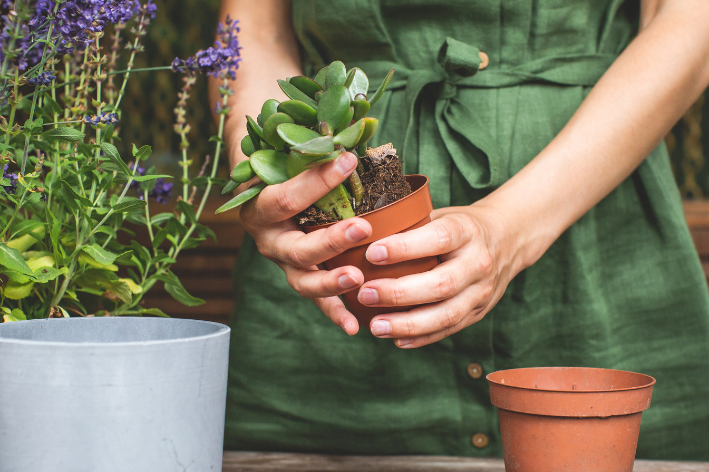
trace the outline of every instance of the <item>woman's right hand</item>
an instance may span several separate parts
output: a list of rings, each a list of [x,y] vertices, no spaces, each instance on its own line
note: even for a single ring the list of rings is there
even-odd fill
[[[307,234],[300,230],[292,217],[303,211],[346,179],[356,169],[357,159],[353,154],[345,152],[334,161],[306,171],[282,184],[268,186],[255,198],[245,204],[241,209],[240,217],[244,228],[255,240],[258,249],[262,255],[279,265],[284,272],[291,287],[303,297],[312,299],[324,314],[351,335],[356,334],[359,328],[356,318],[346,308],[337,295],[355,289],[363,284],[364,276],[360,270],[352,266],[341,267],[330,271],[318,269],[317,265],[352,247],[372,234],[371,224],[360,218],[347,219],[327,228]]]

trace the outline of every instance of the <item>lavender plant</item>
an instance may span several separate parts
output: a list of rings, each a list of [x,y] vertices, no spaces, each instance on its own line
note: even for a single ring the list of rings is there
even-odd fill
[[[195,247],[214,233],[199,222],[212,186],[223,182],[215,177],[223,145],[222,137],[231,81],[239,65],[238,22],[229,19],[219,27],[219,39],[214,46],[186,60],[176,59],[173,65],[149,70],[170,69],[184,74],[176,115],[175,132],[181,137],[182,175],[178,177],[182,188],[174,211],[156,211],[151,202],[168,203],[173,193],[172,175],[158,175],[154,169],[140,166],[151,154],[151,147],[132,145],[132,156],[126,163],[115,145],[120,138],[121,104],[130,75],[140,71],[134,68],[135,56],[143,50],[142,41],[157,10],[151,0],[142,4],[136,0],[0,0],[0,166],[3,170],[0,192],[0,307],[5,321],[50,317],[124,315],[166,315],[158,309],[141,307],[142,296],[160,281],[168,293],[183,304],[194,306],[205,302],[188,294],[171,269],[181,251]],[[221,116],[213,160],[207,157],[199,174],[190,177],[189,145],[185,106],[200,72],[223,80],[218,108]],[[126,224],[145,226],[150,240],[148,247],[139,244]],[[126,70],[116,70],[123,49],[129,53]],[[104,55],[103,39],[112,24],[108,53]]]
[[[366,116],[370,109],[381,97],[394,73],[393,68],[369,100],[366,95],[369,87],[368,76],[360,69],[355,67],[347,71],[343,62],[335,61],[318,72],[314,79],[300,76],[278,81],[280,88],[289,99],[282,102],[272,99],[266,101],[256,120],[247,115],[247,134],[241,142],[241,150],[250,158],[239,163],[231,172],[231,180],[222,192],[227,193],[256,176],[263,182],[249,188],[218,209],[218,213],[237,207],[258,195],[266,186],[282,183],[310,168],[335,160],[341,152],[349,151],[360,157],[365,156],[368,141],[374,136],[378,127],[378,120]],[[317,208],[335,221],[355,217],[355,209],[361,204],[364,191],[360,178],[363,168],[361,161],[357,169],[351,175],[345,185],[341,184],[315,203]]]

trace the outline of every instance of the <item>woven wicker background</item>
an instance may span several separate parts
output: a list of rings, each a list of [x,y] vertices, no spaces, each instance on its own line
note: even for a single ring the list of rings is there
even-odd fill
[[[124,143],[148,144],[153,146],[155,156],[150,160],[163,171],[179,172],[177,152],[177,139],[172,131],[173,110],[181,83],[179,77],[169,72],[151,72],[132,77],[123,109],[123,133]],[[175,57],[186,57],[195,53],[198,49],[210,46],[214,37],[219,0],[156,0],[159,12],[150,29],[146,44],[146,50],[137,61],[136,67],[148,67],[169,65]],[[709,198],[709,163],[705,163],[705,157],[709,151],[709,98],[702,97],[674,128],[667,141],[672,157],[672,163],[680,191],[685,198]],[[193,127],[190,137],[192,145],[190,158],[194,160],[195,170],[206,154],[214,151],[206,139],[215,132],[206,97],[206,81],[202,77],[196,86],[187,111]],[[219,173],[226,177],[226,167]]]

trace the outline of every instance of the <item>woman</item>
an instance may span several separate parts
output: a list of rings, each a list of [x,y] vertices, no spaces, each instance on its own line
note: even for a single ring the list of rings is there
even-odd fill
[[[397,68],[393,85],[372,112],[382,123],[374,144],[393,143],[404,159],[406,172],[430,176],[435,210],[430,225],[371,244],[366,257],[378,265],[438,254],[444,262],[431,272],[395,280],[364,281],[361,272],[352,266],[324,272],[314,266],[371,234],[369,223],[354,217],[325,231],[304,236],[290,219],[347,177],[355,167],[354,156],[344,153],[334,162],[267,189],[240,211],[247,233],[235,272],[236,307],[233,322],[226,448],[233,449],[373,454],[433,454],[485,456],[502,454],[496,413],[490,405],[485,374],[499,369],[552,365],[594,366],[639,371],[658,378],[651,409],[645,413],[637,457],[709,460],[709,299],[703,274],[688,232],[662,138],[709,83],[709,3],[703,0],[596,1],[316,0],[223,0],[222,14],[241,19],[243,59],[227,129],[233,166],[243,157],[237,145],[245,130],[244,114],[256,115],[264,99],[282,97],[275,80],[314,72],[334,59],[362,68],[376,85],[392,65]],[[394,306],[426,304],[416,310],[377,316],[370,326],[376,338],[365,332],[350,338],[361,328],[336,295],[355,289],[362,304]],[[479,71],[480,50],[489,56],[489,67]]]

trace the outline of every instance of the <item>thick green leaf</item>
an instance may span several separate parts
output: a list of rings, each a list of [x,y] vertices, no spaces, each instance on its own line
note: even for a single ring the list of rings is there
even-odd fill
[[[260,125],[247,115],[247,131],[252,140],[255,150],[259,150],[261,147],[260,143],[265,140],[263,134],[263,130]]]
[[[292,123],[295,121],[287,114],[278,112],[272,115],[266,121],[263,130],[266,142],[272,145],[278,151],[282,150],[285,144],[284,140],[278,135],[277,130],[278,125],[286,123]]]
[[[104,297],[110,299],[117,299],[127,304],[132,302],[133,294],[129,285],[129,284],[122,280],[117,280],[103,283],[104,287],[107,292],[103,294]]]
[[[32,293],[32,289],[35,282],[31,281],[26,283],[20,283],[10,280],[6,285],[4,291],[4,296],[9,299],[18,300],[28,297]]]
[[[109,265],[114,262],[118,255],[109,251],[95,243],[91,245],[83,247],[82,250],[96,261],[101,264],[105,265]]]
[[[239,185],[240,184],[246,182],[251,179],[256,175],[251,166],[249,160],[245,160],[238,163],[234,168],[231,173],[231,180]]]
[[[261,112],[260,116],[261,118],[261,122],[265,124],[269,117],[276,113],[279,105],[278,101],[274,99],[269,99],[264,102]]]
[[[352,104],[354,108],[354,114],[352,119],[356,121],[366,116],[370,109],[370,104],[366,100],[366,96],[363,94],[357,94]]]
[[[346,117],[342,122],[338,128],[334,130],[333,135],[336,135],[340,133],[345,129],[352,123],[352,119],[354,115],[354,109],[351,105],[348,112],[348,113]]]
[[[365,129],[365,119],[363,118],[358,121],[335,136],[333,139],[334,144],[341,145],[347,149],[351,149],[358,143],[362,136]]]
[[[365,144],[373,137],[376,132],[378,128],[378,121],[376,118],[364,117],[365,126],[364,130],[357,144],[358,145]]]
[[[257,196],[268,184],[263,183],[250,188],[240,194],[216,210],[216,214],[224,212],[237,207]]]
[[[144,200],[134,199],[127,199],[115,205],[111,208],[114,213],[127,213],[138,210],[143,208],[148,204]]]
[[[241,142],[241,149],[242,151],[247,157],[251,155],[256,150],[250,135],[245,135]]]
[[[335,130],[345,121],[349,113],[350,107],[350,100],[348,90],[342,85],[336,85],[325,91],[319,103],[317,114],[318,121],[326,123],[330,130]]]
[[[323,87],[315,81],[307,77],[303,76],[289,78],[289,82],[296,87],[301,91],[311,98],[315,99],[315,95],[318,91],[323,90]]]
[[[101,148],[105,154],[124,174],[129,175],[134,174],[125,163],[120,156],[116,147],[109,143],[101,143]]]
[[[132,150],[133,155],[137,161],[144,160],[148,159],[152,153],[152,149],[151,146],[145,145],[139,149],[133,144],[133,152]]]
[[[35,278],[33,271],[28,266],[21,254],[19,250],[9,247],[5,243],[0,243],[0,265],[14,271],[33,279]]]
[[[313,108],[302,102],[297,100],[289,100],[281,103],[278,108],[279,112],[289,115],[297,125],[309,126],[313,126],[317,124],[317,111]]]
[[[348,75],[345,85],[347,87],[352,101],[359,94],[366,94],[369,86],[369,82],[368,78],[364,72],[356,67],[351,69]]]
[[[3,317],[4,322],[20,321],[24,321],[27,320],[25,313],[21,310],[17,308],[15,308],[8,314],[4,314]]]
[[[298,100],[303,102],[313,108],[317,109],[318,105],[313,99],[299,89],[294,85],[286,81],[282,80],[278,80],[278,83],[281,89],[290,99],[294,100]]]
[[[233,192],[240,184],[240,183],[233,181],[229,181],[226,186],[224,186],[221,193],[222,195]]]
[[[325,81],[325,87],[324,87],[326,91],[337,85],[344,85],[346,78],[347,74],[345,65],[340,61],[334,61],[328,66],[327,75]]]
[[[286,166],[287,154],[273,150],[262,150],[254,153],[250,158],[251,166],[255,172],[266,184],[271,185],[279,184],[288,180]]]
[[[354,217],[355,215],[350,202],[351,201],[351,197],[343,185],[340,184],[323,197],[317,201],[314,205],[327,214],[332,214],[336,219],[341,220]]]
[[[317,138],[321,137],[320,134],[315,131],[296,124],[285,123],[278,126],[277,131],[280,137],[291,146],[296,146]]]
[[[334,142],[332,137],[328,136],[322,136],[296,146],[291,147],[291,151],[295,151],[307,155],[323,155],[328,154],[334,151]]]
[[[374,106],[375,103],[380,99],[389,83],[396,69],[392,68],[383,81],[375,93],[373,97],[369,100],[370,106]]]
[[[80,131],[76,129],[69,127],[59,127],[50,129],[41,133],[41,137],[45,139],[52,140],[56,140],[68,142],[73,142],[82,141],[85,135]]]
[[[319,72],[315,75],[314,81],[318,84],[324,89],[328,68],[326,65],[325,67],[321,68]]]

